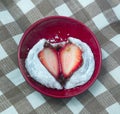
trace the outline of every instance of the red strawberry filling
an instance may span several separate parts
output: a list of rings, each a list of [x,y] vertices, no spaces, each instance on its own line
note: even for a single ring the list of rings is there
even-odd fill
[[[57,51],[53,48],[49,48],[47,47],[45,48],[41,51],[40,52],[38,55],[39,58],[41,62],[52,75],[57,79],[59,75],[59,67],[58,60]]]
[[[82,52],[80,48],[76,45],[72,43],[67,43],[62,47],[58,45],[57,47],[54,47],[47,43],[45,43],[44,48],[43,50],[39,52],[38,56],[41,62],[52,75],[63,85],[65,83],[66,79],[67,79],[81,66],[83,61],[82,56]]]
[[[81,66],[82,62],[82,52],[79,47],[74,44],[70,43],[66,44],[63,48],[61,48],[60,52],[60,56],[59,57],[61,58],[59,58],[61,65],[62,72],[64,77],[67,78],[71,76],[74,72],[75,71]]]

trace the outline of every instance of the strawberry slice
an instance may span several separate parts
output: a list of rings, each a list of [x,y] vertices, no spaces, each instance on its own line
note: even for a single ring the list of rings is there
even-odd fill
[[[41,51],[39,52],[38,56],[41,62],[52,75],[57,79],[59,75],[59,66],[57,52],[54,48],[47,47],[45,48]]]
[[[62,72],[65,78],[69,78],[73,73],[73,72],[79,68],[82,64],[82,52],[79,47],[74,44],[70,43],[66,44],[62,49],[61,47],[60,54],[60,60]]]

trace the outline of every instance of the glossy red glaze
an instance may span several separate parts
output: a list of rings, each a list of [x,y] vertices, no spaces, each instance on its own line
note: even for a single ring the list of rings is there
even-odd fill
[[[25,32],[20,42],[18,49],[18,61],[19,67],[23,75],[26,80],[33,88],[39,92],[48,96],[54,97],[57,98],[66,98],[74,96],[82,93],[88,89],[94,82],[98,76],[101,66],[101,50],[97,40],[95,36],[88,27],[87,27],[82,23],[74,19],[68,17],[58,16],[50,16],[52,17],[47,17],[36,22],[29,27]],[[51,42],[56,42],[66,41],[69,36],[77,38],[87,43],[91,48],[95,58],[95,69],[93,74],[90,80],[85,84],[81,86],[76,87],[72,89],[64,90],[59,90],[48,88],[42,85],[31,78],[28,73],[25,67],[25,60],[29,51],[41,38],[45,38]],[[56,37],[57,35],[59,38],[59,39]],[[54,41],[53,40],[54,38]]]

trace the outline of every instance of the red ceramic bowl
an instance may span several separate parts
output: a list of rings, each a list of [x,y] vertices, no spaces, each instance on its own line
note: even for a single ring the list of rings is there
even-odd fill
[[[20,42],[18,49],[18,61],[19,67],[24,77],[29,84],[31,86],[36,90],[41,93],[46,95],[49,96],[57,98],[66,98],[74,96],[82,93],[85,91],[93,84],[97,77],[101,67],[101,52],[100,47],[96,38],[94,34],[82,23],[74,19],[68,17],[58,16],[50,16],[52,17],[47,17],[36,22],[29,27],[25,32]],[[81,86],[76,87],[72,89],[64,90],[59,90],[48,88],[35,81],[35,80],[30,77],[25,67],[25,60],[29,51],[41,38],[45,38],[48,40],[53,41],[50,39],[54,39],[56,41],[54,42],[66,41],[69,36],[77,38],[87,43],[91,48],[94,55],[95,61],[95,69],[93,74],[90,80],[85,84]],[[59,39],[54,38],[57,34],[59,37]]]

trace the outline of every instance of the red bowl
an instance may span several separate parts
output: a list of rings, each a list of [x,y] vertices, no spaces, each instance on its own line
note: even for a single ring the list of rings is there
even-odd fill
[[[47,17],[38,21],[33,24],[25,31],[24,35],[23,35],[18,48],[18,62],[20,70],[22,73],[27,82],[36,90],[41,93],[46,95],[49,96],[57,98],[66,98],[74,96],[82,93],[88,89],[94,82],[98,76],[101,66],[101,50],[97,40],[95,36],[88,27],[87,27],[82,23],[74,19],[68,17],[58,16],[50,16],[52,17]],[[50,41],[53,41],[50,39],[54,39],[56,41],[54,42],[66,41],[69,36],[80,39],[81,40],[84,42],[85,42],[90,46],[92,51],[94,55],[95,61],[95,69],[93,74],[90,80],[85,84],[81,86],[76,87],[72,89],[64,90],[66,89],[60,90],[59,90],[48,88],[42,85],[30,77],[30,76],[25,67],[25,60],[29,51],[40,39],[45,38]],[[59,36],[59,39],[56,39],[55,35]]]

